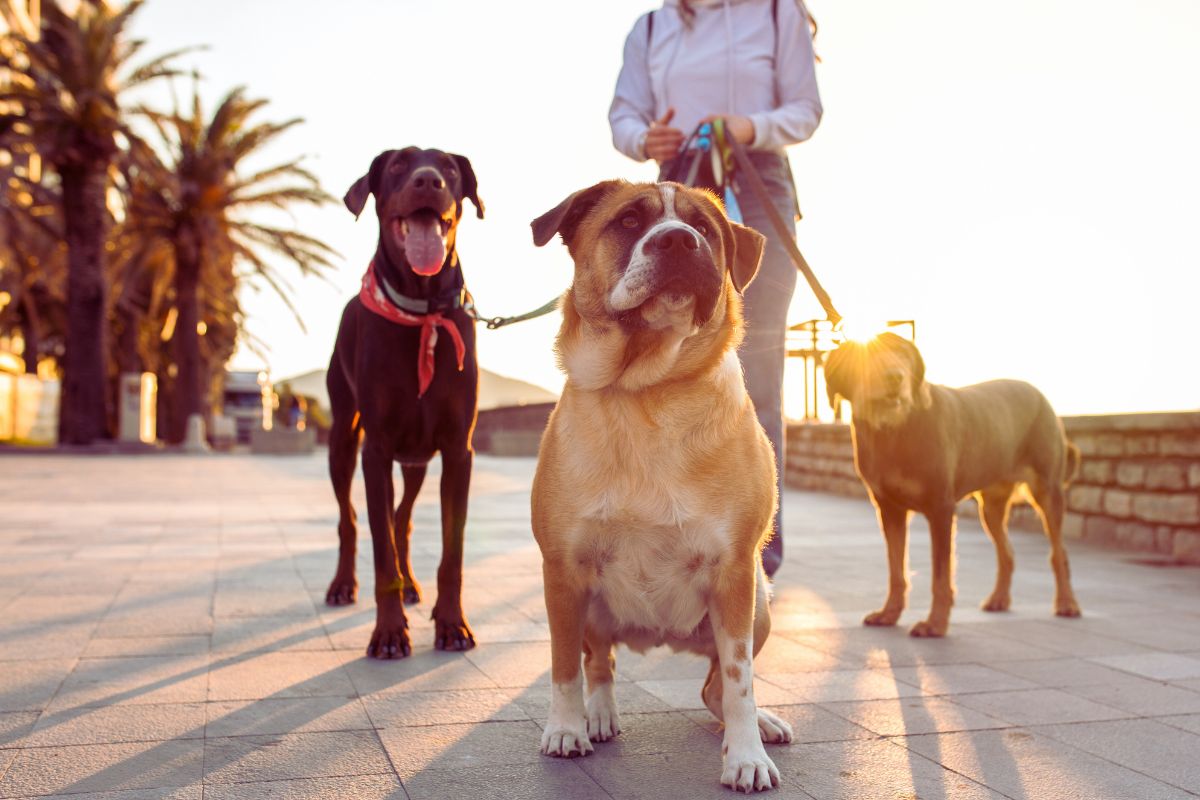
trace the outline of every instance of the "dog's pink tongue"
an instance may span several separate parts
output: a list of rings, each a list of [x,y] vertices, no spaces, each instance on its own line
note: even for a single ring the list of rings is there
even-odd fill
[[[406,220],[407,228],[404,244],[407,259],[413,271],[422,276],[430,276],[439,272],[446,258],[446,246],[441,230],[440,220],[436,216],[422,214]]]

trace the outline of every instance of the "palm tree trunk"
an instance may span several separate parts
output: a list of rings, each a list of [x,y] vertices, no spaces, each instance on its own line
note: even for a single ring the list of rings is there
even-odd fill
[[[117,309],[119,333],[116,340],[115,356],[118,374],[130,373],[135,372],[139,373],[144,371],[144,362],[139,345],[139,338],[144,315],[138,310],[133,308]]]
[[[198,253],[186,246],[178,249],[175,279],[176,302],[178,313],[174,334],[175,357],[177,368],[176,389],[178,429],[181,435],[186,428],[186,422],[192,414],[204,414],[203,391],[203,367],[198,333],[199,311],[198,288],[200,267]]]
[[[25,364],[25,372],[36,375],[38,370],[38,357],[41,345],[40,331],[41,325],[37,307],[27,288],[22,294],[21,309],[21,324],[24,347],[23,357]]]
[[[104,246],[109,218],[106,202],[107,176],[102,163],[61,169],[65,236],[68,252],[67,331],[59,425],[59,440],[65,444],[88,444],[108,437],[106,346],[107,332],[107,284],[104,269]]]

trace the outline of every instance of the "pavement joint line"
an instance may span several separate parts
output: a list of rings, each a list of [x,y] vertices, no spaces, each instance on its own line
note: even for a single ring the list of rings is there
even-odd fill
[[[910,737],[888,737],[890,743],[932,764],[936,767],[958,776],[962,779],[983,789],[1011,800],[1025,800],[1002,792],[995,788],[982,783],[961,772],[928,757],[895,740],[898,738],[903,740]],[[940,736],[945,735],[940,733],[933,733],[929,734],[915,734],[914,736]]]
[[[406,787],[391,753],[383,742],[378,729],[374,729],[375,739],[378,743],[391,768],[393,774],[401,788],[402,791],[407,799],[411,800],[411,797]]]
[[[1050,723],[1046,725],[1030,726],[1025,726],[1025,730],[1031,730],[1053,741],[1089,756],[1113,765],[1121,769],[1134,772],[1155,782],[1175,788],[1195,796],[1196,792],[1185,787],[1174,784],[1162,778],[1143,771],[1131,766],[1114,761],[1102,755],[1093,752],[1056,737],[1048,731],[1038,731],[1037,728],[1065,724],[1097,724],[1129,722],[1148,718],[1135,718],[1131,719],[1111,720],[1101,720],[1088,722],[1068,723]]]

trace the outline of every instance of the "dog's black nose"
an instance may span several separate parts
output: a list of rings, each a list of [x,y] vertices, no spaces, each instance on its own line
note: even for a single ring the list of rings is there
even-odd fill
[[[426,189],[441,190],[445,188],[445,182],[443,178],[439,173],[432,169],[423,169],[417,171],[412,178],[412,186],[416,189]]]
[[[672,227],[654,235],[647,244],[648,248],[662,252],[668,252],[674,250],[698,250],[699,242],[696,236],[689,231],[679,228]]]

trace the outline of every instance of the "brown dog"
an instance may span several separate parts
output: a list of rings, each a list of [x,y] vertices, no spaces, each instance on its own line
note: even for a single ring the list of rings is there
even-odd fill
[[[574,282],[561,303],[564,318],[555,349],[568,379],[543,439],[532,495],[533,530],[542,552],[546,601],[552,641],[552,699],[541,751],[554,756],[581,755],[620,732],[613,687],[615,642],[641,651],[661,644],[710,657],[712,665],[701,695],[711,712],[726,723],[722,783],[747,791],[777,786],[780,776],[761,742],[787,742],[793,734],[786,722],[754,705],[751,659],[761,648],[771,627],[760,550],[769,533],[776,503],[773,451],[755,418],[735,351],[741,335],[741,292],[757,269],[765,241],[758,233],[729,221],[711,195],[676,184],[630,184],[611,180],[576,193],[531,224],[539,247],[559,232],[575,262]],[[589,682],[586,705],[580,671],[581,653]]]
[[[1050,559],[1056,579],[1055,613],[1069,618],[1081,615],[1069,579],[1068,557],[1061,541],[1065,487],[1078,466],[1079,451],[1065,439],[1061,423],[1045,397],[1030,384],[1009,380],[993,381],[957,389],[925,383],[923,359],[914,344],[894,334],[884,333],[867,343],[846,342],[829,354],[824,368],[830,403],[840,396],[852,403],[855,465],[876,506],[887,547],[890,581],[884,607],[864,617],[867,625],[895,625],[907,601],[907,528],[909,511],[923,512],[931,528],[933,600],[930,616],[910,629],[913,637],[945,636],[954,599],[953,544],[956,502],[973,492],[979,502],[981,518],[997,550],[998,566],[995,588],[982,607],[989,612],[1009,609],[1013,555],[1007,532],[1008,510],[1018,484],[1026,484],[1052,546]]]

